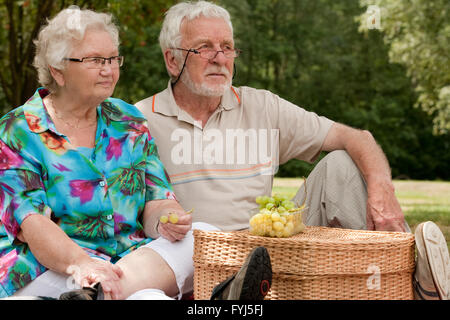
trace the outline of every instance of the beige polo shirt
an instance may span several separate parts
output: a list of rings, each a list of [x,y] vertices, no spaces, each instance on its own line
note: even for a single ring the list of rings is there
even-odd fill
[[[186,112],[177,106],[169,83],[168,89],[135,104],[139,110],[147,117],[150,133],[155,140],[160,157],[169,175],[176,197],[185,210],[194,209],[193,221],[203,221],[214,225],[223,230],[235,230],[248,228],[250,210],[259,207],[254,201],[257,196],[271,194],[273,179],[279,165],[293,158],[313,162],[320,153],[321,147],[333,121],[303,109],[268,91],[245,87],[231,87],[223,96],[220,105],[203,128]]]

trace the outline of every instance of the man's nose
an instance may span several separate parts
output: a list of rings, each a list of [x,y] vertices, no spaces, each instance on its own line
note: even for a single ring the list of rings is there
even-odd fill
[[[227,61],[228,59],[225,55],[223,51],[224,50],[217,50],[216,53],[215,57],[212,59],[211,60],[211,61],[220,65],[224,65]]]

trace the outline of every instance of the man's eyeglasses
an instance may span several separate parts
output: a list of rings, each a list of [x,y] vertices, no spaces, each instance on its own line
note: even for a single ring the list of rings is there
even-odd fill
[[[186,65],[186,63],[190,53],[192,53],[200,55],[200,57],[204,59],[211,60],[217,57],[217,55],[221,52],[223,53],[225,57],[229,59],[238,57],[242,51],[238,49],[227,49],[223,50],[205,49],[192,49],[176,48],[172,48],[170,49],[185,51],[187,52],[182,68],[178,75],[177,79],[173,82],[172,81],[172,86],[174,86],[179,80],[183,72]],[[234,79],[234,74],[233,77]]]
[[[83,63],[87,68],[92,69],[102,69],[105,65],[106,61],[108,61],[111,68],[115,69],[120,67],[122,66],[124,61],[124,57],[122,56],[114,56],[109,58],[101,57],[85,57],[80,59],[74,58],[65,58],[62,60],[66,60],[70,61]]]
[[[173,48],[173,49],[185,51],[189,53],[192,53],[200,55],[200,57],[204,59],[211,60],[215,58],[219,53],[223,53],[225,57],[229,59],[236,58],[239,56],[242,51],[238,49],[227,49],[223,50],[205,49],[191,49],[177,48]]]

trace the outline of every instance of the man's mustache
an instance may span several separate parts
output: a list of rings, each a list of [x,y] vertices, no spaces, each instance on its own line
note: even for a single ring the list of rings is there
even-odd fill
[[[222,74],[228,77],[230,76],[230,74],[229,70],[225,67],[224,66],[219,68],[215,67],[212,67],[208,68],[205,72],[205,74]]]

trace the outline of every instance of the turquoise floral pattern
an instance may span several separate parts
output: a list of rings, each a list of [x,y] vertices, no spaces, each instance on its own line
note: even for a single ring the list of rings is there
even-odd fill
[[[57,131],[43,104],[43,99],[49,92],[41,87],[24,105],[10,112],[0,120],[0,297],[9,296],[44,272],[46,268],[37,261],[27,245],[19,240],[20,225],[29,215],[36,214],[44,215],[53,221],[71,238],[91,255],[115,262],[124,255],[153,240],[145,236],[141,220],[141,215],[147,201],[161,199],[176,199],[168,177],[160,160],[152,137],[149,132],[145,118],[135,107],[117,99],[109,98],[97,107],[98,119],[95,147],[90,158],[73,146],[68,139]]]

